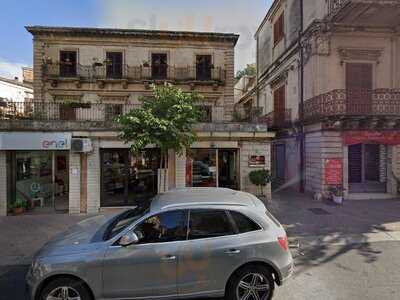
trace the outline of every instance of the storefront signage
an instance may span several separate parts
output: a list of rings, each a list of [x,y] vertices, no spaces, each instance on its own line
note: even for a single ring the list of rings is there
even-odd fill
[[[347,131],[343,133],[344,145],[350,145],[370,143],[376,143],[388,145],[400,145],[400,131],[380,131],[382,132],[376,131]]]
[[[261,156],[251,155],[253,156],[249,156],[249,167],[265,167],[266,163],[266,161],[265,156]]]
[[[71,133],[50,133],[28,132],[15,132],[11,133],[7,132],[8,133],[0,133],[0,150],[69,150],[71,142]]]
[[[339,159],[326,159],[325,162],[325,183],[328,185],[342,185],[343,181],[343,160],[338,158]]]

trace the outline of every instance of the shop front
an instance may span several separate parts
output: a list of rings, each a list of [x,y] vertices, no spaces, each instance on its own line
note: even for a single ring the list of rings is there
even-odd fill
[[[139,205],[157,194],[157,170],[160,164],[160,153],[159,149],[147,149],[139,155],[131,153],[128,149],[121,148],[117,149],[100,149],[101,169],[101,207],[111,207]]]
[[[7,207],[8,213],[35,213],[68,212],[69,204],[69,163],[71,134],[67,133],[27,133],[22,132],[18,133],[0,133],[0,150],[6,151],[7,163]]]
[[[239,160],[238,149],[220,149],[198,148],[196,149],[191,149],[189,153],[187,153],[186,166],[186,186],[191,187],[221,187],[235,189],[239,189]]]
[[[392,155],[389,155],[394,146],[400,145],[400,135],[398,132],[386,131],[349,131],[344,133],[344,143],[347,148],[347,162],[348,193],[388,193],[388,183],[393,175],[389,167],[392,165]]]

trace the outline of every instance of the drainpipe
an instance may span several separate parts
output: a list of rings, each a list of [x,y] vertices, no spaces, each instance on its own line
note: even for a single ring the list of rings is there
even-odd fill
[[[304,150],[305,152],[304,121],[304,66],[304,62],[302,40],[303,33],[304,27],[304,11],[303,0],[300,0],[300,26],[298,42],[299,43],[300,59],[300,99],[299,112],[300,150],[300,193],[305,193],[305,155]]]

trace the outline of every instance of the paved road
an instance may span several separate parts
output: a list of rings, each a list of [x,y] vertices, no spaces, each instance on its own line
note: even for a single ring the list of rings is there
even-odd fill
[[[374,300],[378,299],[385,300],[400,299],[400,261],[399,257],[400,249],[400,242],[386,241],[367,244],[334,245],[336,246],[324,245],[317,247],[302,246],[299,250],[293,250],[297,266],[296,275],[284,287],[277,289],[275,299],[286,300],[292,299],[297,300],[321,300],[346,300],[351,299]],[[23,300],[27,299],[24,289],[24,275],[27,269],[27,265],[17,265],[0,267],[0,300]]]

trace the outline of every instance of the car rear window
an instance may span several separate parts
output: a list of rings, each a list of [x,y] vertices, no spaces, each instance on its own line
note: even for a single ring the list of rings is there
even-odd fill
[[[279,227],[281,227],[281,225],[277,219],[267,210],[265,212],[266,214],[275,224],[276,225]]]
[[[241,213],[235,211],[231,211],[228,213],[230,213],[239,233],[244,233],[259,230],[262,228],[259,225],[249,218]]]

